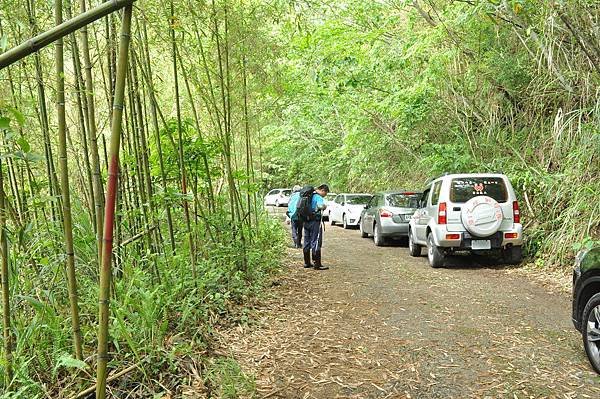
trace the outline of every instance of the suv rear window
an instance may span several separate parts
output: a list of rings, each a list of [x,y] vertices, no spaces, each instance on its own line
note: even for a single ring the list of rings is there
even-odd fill
[[[409,208],[417,208],[419,200],[422,194],[420,193],[413,193],[409,194],[399,193],[397,194],[391,194],[387,196],[388,205],[394,207]]]
[[[472,198],[478,196],[488,196],[494,199],[498,202],[503,203],[507,201],[508,194],[504,180],[498,177],[467,177],[463,178],[458,178],[451,180],[450,201],[456,203],[462,203],[466,202]]]

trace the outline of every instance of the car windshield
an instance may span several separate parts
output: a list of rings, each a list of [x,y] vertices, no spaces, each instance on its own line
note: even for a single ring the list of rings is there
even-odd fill
[[[398,193],[396,194],[391,194],[387,196],[387,200],[389,205],[394,207],[409,208],[418,208],[418,202],[421,196],[421,193]]]
[[[346,197],[346,202],[347,204],[358,205],[366,205],[370,201],[371,197],[370,195],[349,195],[347,196]]]
[[[337,195],[338,194],[327,194],[325,198],[328,201],[333,201]]]
[[[499,177],[465,177],[461,178],[456,178],[451,181],[450,201],[456,203],[463,203],[468,201],[472,198],[478,196],[488,196],[502,203],[507,201],[507,189],[503,178]]]
[[[292,192],[292,190],[283,190],[281,194],[284,196],[290,196]]]

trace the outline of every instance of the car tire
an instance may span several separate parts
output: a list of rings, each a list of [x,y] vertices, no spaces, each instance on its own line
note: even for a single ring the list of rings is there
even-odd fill
[[[445,256],[443,252],[439,247],[435,245],[433,238],[433,234],[431,232],[428,236],[427,241],[428,258],[431,268],[439,268],[444,266]]]
[[[385,239],[382,235],[380,227],[376,222],[373,229],[373,232],[374,242],[376,246],[384,246],[385,244]]]
[[[512,246],[503,250],[503,255],[505,263],[512,265],[517,265],[521,263],[523,258],[522,251],[522,247],[520,246]]]
[[[345,229],[349,229],[350,227],[347,222],[345,213],[342,217],[343,224],[343,228]]]
[[[359,223],[359,227],[360,233],[361,238],[366,238],[368,237],[368,233],[364,231],[362,220],[359,220],[358,225]]]
[[[420,257],[421,255],[422,249],[421,245],[415,243],[413,237],[412,230],[409,230],[408,235],[408,244],[409,252],[410,256],[415,257]]]
[[[600,374],[600,292],[590,298],[585,307],[582,316],[582,326],[581,326],[584,348],[590,364],[595,371]]]

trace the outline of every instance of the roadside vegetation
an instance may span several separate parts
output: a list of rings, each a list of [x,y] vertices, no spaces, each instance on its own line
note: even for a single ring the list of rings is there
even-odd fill
[[[271,55],[267,26],[257,23],[272,12],[259,2],[243,5],[237,2],[139,1],[133,9],[128,65],[122,65],[117,57],[128,35],[122,10],[64,38],[64,47],[50,46],[0,71],[0,130],[1,142],[0,207],[3,251],[4,335],[0,366],[0,397],[17,398],[95,396],[96,366],[106,361],[109,381],[106,396],[153,397],[193,390],[195,397],[228,388],[228,381],[244,377],[232,361],[213,354],[212,332],[214,326],[247,321],[245,306],[250,306],[279,265],[283,239],[281,226],[262,212],[258,143],[259,114],[265,106],[258,94],[270,85],[262,68],[263,58]],[[93,7],[102,2],[5,0],[0,1],[0,54],[60,22]],[[114,113],[122,109],[116,104],[123,103],[118,190],[112,258],[112,279],[107,286],[108,300],[103,299],[99,287],[105,275],[99,269],[103,255],[106,187]],[[107,332],[99,323],[99,305],[110,307]],[[119,76],[122,66],[126,77],[124,97],[118,98]],[[107,357],[101,350],[106,341]]]
[[[297,8],[301,27],[293,32],[285,59],[281,90],[282,106],[262,134],[268,138],[264,158],[270,161],[265,168],[276,187],[288,182],[327,181],[334,192],[367,192],[385,189],[422,189],[427,180],[447,172],[501,172],[509,175],[518,194],[524,221],[527,253],[538,267],[569,268],[575,251],[600,239],[600,104],[599,100],[600,62],[597,3],[586,1],[398,1],[347,1],[342,5],[330,0]]]
[[[427,179],[445,172],[500,171],[510,176],[521,200],[529,256],[541,267],[567,267],[575,249],[598,241],[600,232],[600,95],[599,9],[595,2],[391,0],[374,1],[137,0],[129,27],[127,12],[116,12],[23,59],[0,71],[0,236],[3,301],[3,337],[0,352],[0,395],[5,398],[82,397],[97,392],[95,367],[108,369],[107,396],[150,397],[193,395],[232,397],[251,394],[255,384],[233,360],[214,352],[212,331],[231,322],[246,322],[249,308],[279,267],[285,241],[280,223],[268,218],[262,209],[262,195],[271,187],[287,187],[296,183],[329,183],[333,191],[421,188]],[[99,0],[0,0],[0,54],[69,18],[104,3]],[[115,218],[112,256],[103,256],[105,223]],[[120,160],[117,190],[106,189],[112,155]],[[117,195],[116,213],[106,212],[108,193]],[[119,51],[128,42],[128,64],[119,63]],[[110,148],[116,132],[121,144]]]

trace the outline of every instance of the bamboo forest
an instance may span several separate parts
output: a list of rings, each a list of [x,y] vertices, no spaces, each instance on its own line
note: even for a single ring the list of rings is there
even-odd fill
[[[346,346],[343,327],[327,318],[342,302],[368,316],[365,306],[387,292],[381,287],[367,293],[364,303],[347,293],[373,278],[389,288],[404,278],[382,267],[392,258],[405,271],[406,243],[387,245],[385,259],[365,255],[380,249],[372,245],[352,243],[358,233],[321,226],[325,272],[303,273],[299,252],[290,249],[284,211],[265,200],[273,188],[314,185],[335,193],[373,193],[399,189],[421,192],[432,179],[447,173],[503,173],[511,180],[523,220],[523,263],[519,266],[450,267],[430,272],[425,256],[411,273],[436,282],[422,288],[436,296],[456,275],[494,273],[487,281],[509,274],[520,283],[556,287],[562,324],[555,343],[570,349],[547,362],[549,373],[562,364],[587,374],[585,353],[571,322],[571,272],[577,252],[600,246],[600,3],[596,0],[50,0],[0,0],[0,245],[3,331],[0,352],[0,398],[236,398],[593,397],[599,384],[582,376],[583,396],[569,396],[537,379],[500,372],[504,377],[479,391],[433,389],[426,379],[442,381],[446,367],[429,370],[417,344],[395,361],[359,360],[377,352],[360,343],[355,352],[321,357]],[[341,362],[365,371],[387,364],[385,381],[348,371],[326,373]],[[331,327],[328,350],[305,342]],[[515,285],[512,294],[527,293],[525,303],[539,291]],[[534,375],[534,355],[528,364],[505,360]],[[382,314],[404,312],[404,303],[377,311]],[[368,335],[357,315],[355,334]],[[299,339],[282,341],[293,326]],[[537,309],[546,303],[540,290]],[[354,248],[360,259],[344,254]],[[403,337],[409,349],[414,335]],[[394,374],[399,384],[387,383]],[[458,368],[469,369],[467,359]]]

